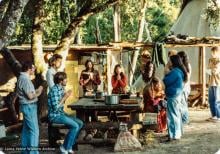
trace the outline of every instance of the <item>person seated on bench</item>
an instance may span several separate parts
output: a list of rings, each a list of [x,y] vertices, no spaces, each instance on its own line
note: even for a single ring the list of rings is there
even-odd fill
[[[156,131],[161,132],[162,132],[166,130],[167,123],[166,120],[166,101],[164,100],[165,96],[160,79],[156,77],[152,77],[151,81],[146,86],[143,91],[144,105],[144,112],[158,113],[157,118],[158,130]]]
[[[80,131],[83,126],[83,122],[79,119],[75,117],[72,117],[64,113],[63,107],[65,103],[65,100],[70,96],[72,92],[71,90],[65,91],[64,87],[66,86],[67,81],[67,77],[66,73],[62,72],[57,72],[54,76],[54,81],[55,85],[50,89],[48,96],[48,105],[49,121],[52,123],[63,124],[69,127],[69,131],[65,138],[64,143],[64,144],[60,146],[60,149],[62,153],[73,153],[72,148],[76,141],[76,139]]]

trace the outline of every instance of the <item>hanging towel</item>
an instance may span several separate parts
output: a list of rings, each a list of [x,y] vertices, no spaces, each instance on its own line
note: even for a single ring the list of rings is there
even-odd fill
[[[165,66],[167,62],[167,58],[166,51],[164,47],[164,44],[162,43],[156,42],[153,49],[152,56],[153,63],[154,63],[156,67],[157,67],[162,64],[163,65]]]

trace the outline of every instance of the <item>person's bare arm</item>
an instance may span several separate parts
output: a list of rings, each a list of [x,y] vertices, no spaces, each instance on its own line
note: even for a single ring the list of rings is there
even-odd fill
[[[27,96],[29,100],[32,100],[40,96],[42,92],[43,88],[42,86],[39,86],[38,90],[37,88],[34,94],[34,92],[27,93]]]
[[[64,104],[67,98],[71,95],[72,91],[70,90],[68,90],[64,95],[60,101],[59,104]]]

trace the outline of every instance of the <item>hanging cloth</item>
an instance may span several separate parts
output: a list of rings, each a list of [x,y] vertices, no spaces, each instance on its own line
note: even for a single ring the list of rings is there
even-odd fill
[[[152,56],[152,60],[156,67],[157,67],[162,64],[163,65],[165,66],[167,63],[167,56],[165,48],[163,43],[156,42],[153,49]]]

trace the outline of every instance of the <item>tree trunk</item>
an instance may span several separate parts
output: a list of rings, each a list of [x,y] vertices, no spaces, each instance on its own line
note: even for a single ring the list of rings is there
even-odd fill
[[[0,22],[3,18],[5,13],[7,8],[8,8],[9,0],[4,0],[0,2]]]
[[[20,63],[14,56],[12,52],[8,49],[7,48],[3,48],[1,51],[1,53],[4,58],[6,62],[10,67],[15,76],[18,77],[21,71],[21,67],[22,67]]]
[[[111,94],[112,88],[111,79],[114,68],[116,64],[122,63],[121,53],[113,51],[114,50],[107,50],[107,88],[108,94]],[[113,16],[114,32],[114,42],[119,42],[121,41],[120,30],[120,8],[119,4],[117,4],[113,7],[114,9]]]
[[[92,4],[91,0],[88,0],[83,6],[80,10],[76,17],[71,22],[65,32],[64,32],[60,42],[55,50],[55,53],[62,55],[63,57],[61,69],[64,69],[66,57],[67,57],[70,44],[73,42],[77,32],[79,26],[91,16],[106,9],[107,8],[111,5],[114,5],[119,0],[110,0],[108,1],[104,4],[97,6],[94,8],[93,9],[91,4]]]
[[[117,42],[121,41],[121,33],[119,32],[121,32],[120,28],[121,30],[120,23],[120,8],[119,4],[115,5],[114,8],[113,20],[114,26],[114,41]]]
[[[4,17],[0,23],[0,51],[5,45],[6,47],[9,43],[10,37],[13,35],[16,25],[20,18],[25,7],[29,0],[10,0],[8,8],[4,16]]]
[[[19,107],[18,96],[16,92],[14,91],[15,92],[10,92],[5,98],[5,103],[10,113],[12,119],[12,123],[17,123],[19,119],[18,120],[19,111]]]
[[[34,85],[36,88],[40,86],[43,86],[43,90],[41,94],[38,98],[38,119],[41,121],[39,122],[43,122],[46,119],[48,111],[47,108],[47,90],[48,86],[46,81],[44,80],[43,79],[41,74],[35,74],[35,80],[33,81]]]
[[[31,44],[32,52],[34,60],[34,63],[36,67],[37,74],[40,74],[45,75],[46,73],[47,67],[46,63],[42,60],[42,57],[44,57],[43,50],[42,38],[43,34],[43,29],[44,15],[43,4],[43,0],[39,0],[35,6],[36,12],[34,20],[32,36],[32,40]]]
[[[99,23],[99,19],[100,18],[96,17],[96,29],[95,33],[96,39],[96,43],[98,44],[102,43],[101,32],[100,33]]]
[[[76,33],[75,37],[74,44],[82,44],[81,32],[80,34],[81,30],[81,28],[79,27],[77,32]],[[79,12],[81,7],[82,7],[82,1],[78,0],[75,1],[75,2],[77,13]]]
[[[146,40],[144,41],[147,42],[145,41],[152,42],[152,38],[150,34],[150,32],[148,28],[148,24],[145,19],[145,29],[147,36]]]
[[[142,2],[142,6],[141,13],[139,24],[138,34],[137,38],[137,42],[142,42],[143,36],[144,27],[145,23],[145,13],[147,5],[146,0],[142,0],[141,4]],[[140,48],[139,48],[134,52],[132,60],[131,69],[129,75],[130,73],[130,78],[129,80],[131,86],[133,82],[133,80],[134,74],[136,66],[137,61],[139,54],[139,52]]]
[[[21,71],[21,67],[22,67],[19,61],[15,58],[13,54],[9,49],[5,48],[4,47],[1,51],[1,53],[4,58],[6,62],[10,67],[15,76],[18,77]],[[13,119],[13,123],[14,123],[18,122],[17,115],[17,113],[15,109],[16,101],[17,97],[16,92],[11,92],[13,93],[9,93],[7,97],[6,95],[7,101],[6,99],[7,108],[9,109],[9,113],[10,112]]]
[[[38,98],[38,119],[40,119],[47,116],[47,103],[44,102],[47,102],[47,83],[45,80],[46,73],[47,67],[46,63],[42,59],[43,56],[44,58],[43,51],[42,38],[43,34],[43,30],[44,14],[43,6],[44,0],[39,0],[35,5],[35,16],[33,25],[32,42],[31,46],[32,50],[33,57],[35,66],[36,66],[36,72],[35,83],[35,87],[39,87],[41,84],[44,88],[42,93]]]

